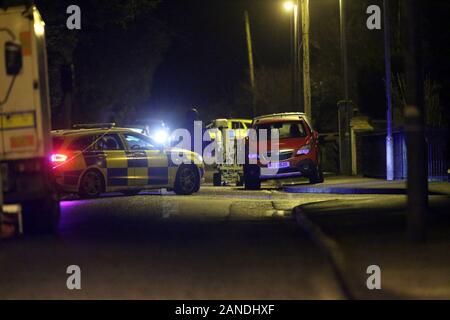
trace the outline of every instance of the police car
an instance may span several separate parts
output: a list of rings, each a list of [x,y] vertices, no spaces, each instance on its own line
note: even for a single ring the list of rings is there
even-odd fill
[[[112,124],[96,124],[94,125],[75,125],[73,129],[52,131],[53,147],[54,152],[50,156],[55,183],[60,192],[69,193],[77,193],[84,198],[94,198],[105,192],[114,192],[118,191],[128,195],[136,194],[143,189],[156,189],[165,188],[181,195],[189,195],[199,191],[204,173],[203,158],[196,153],[187,150],[171,148],[167,149],[157,145],[151,138],[130,129],[116,127]]]

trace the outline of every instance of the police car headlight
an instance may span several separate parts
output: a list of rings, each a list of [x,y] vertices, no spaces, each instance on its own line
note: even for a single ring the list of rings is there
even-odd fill
[[[161,129],[161,130],[156,131],[153,136],[154,141],[160,144],[164,144],[168,141],[169,135],[167,132],[167,131]]]

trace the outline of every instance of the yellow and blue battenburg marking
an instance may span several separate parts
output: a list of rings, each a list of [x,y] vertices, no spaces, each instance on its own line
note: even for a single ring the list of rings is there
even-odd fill
[[[84,160],[87,167],[94,166],[103,169],[107,179],[108,186],[126,186],[149,185],[167,185],[169,182],[169,163],[167,155],[152,151],[121,151],[95,151],[83,153]]]
[[[175,180],[175,178],[178,166],[171,161],[170,156],[158,151],[132,151],[114,150],[112,151],[87,151],[83,152],[81,157],[79,157],[73,161],[71,166],[74,170],[68,170],[64,172],[64,184],[72,186],[76,186],[82,173],[86,168],[95,167],[101,170],[106,178],[107,187],[133,186],[158,185],[164,186]]]

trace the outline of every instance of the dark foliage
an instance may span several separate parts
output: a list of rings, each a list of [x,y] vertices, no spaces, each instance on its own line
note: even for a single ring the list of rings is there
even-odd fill
[[[114,121],[125,122],[148,109],[154,71],[159,64],[168,44],[165,26],[157,20],[154,13],[159,2],[154,0],[135,0],[131,1],[107,0],[77,1],[77,5],[81,8],[81,30],[67,30],[66,25],[67,16],[66,8],[74,3],[70,1],[43,1],[36,1],[46,22],[51,97],[55,128],[68,124],[61,120],[62,113],[67,112],[66,89],[73,87],[71,117],[73,122],[100,121]],[[72,70],[73,86],[71,86],[71,77],[70,70]]]

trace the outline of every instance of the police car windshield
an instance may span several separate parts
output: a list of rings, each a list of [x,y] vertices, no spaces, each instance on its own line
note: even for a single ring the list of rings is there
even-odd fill
[[[155,144],[152,139],[146,136],[132,133],[128,133],[124,134],[124,136],[126,141],[127,141],[129,149],[134,150],[148,150],[157,149]]]

